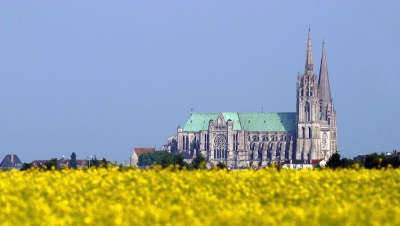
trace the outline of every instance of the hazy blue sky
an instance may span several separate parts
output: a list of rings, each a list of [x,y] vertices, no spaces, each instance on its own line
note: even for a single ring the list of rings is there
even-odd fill
[[[74,150],[80,159],[92,154],[118,161],[128,160],[133,148],[139,146],[159,146],[166,143],[168,137],[175,134],[178,125],[182,125],[189,116],[190,108],[200,112],[236,111],[245,112],[260,111],[262,105],[265,111],[282,112],[295,111],[297,71],[304,72],[307,28],[311,23],[315,71],[319,71],[322,39],[326,39],[328,64],[332,93],[337,112],[339,152],[347,156],[378,151],[390,151],[400,147],[400,91],[400,3],[396,1],[265,1],[187,1],[83,1],[10,1],[2,0],[0,4],[0,158],[9,153],[16,153],[24,161],[69,156]]]

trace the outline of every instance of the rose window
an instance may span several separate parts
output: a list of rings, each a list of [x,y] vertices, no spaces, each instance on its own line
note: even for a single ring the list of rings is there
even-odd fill
[[[214,141],[215,149],[225,150],[227,145],[226,138],[224,135],[220,134],[216,136]]]

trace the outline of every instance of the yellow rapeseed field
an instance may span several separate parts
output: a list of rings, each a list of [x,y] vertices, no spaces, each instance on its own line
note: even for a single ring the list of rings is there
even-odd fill
[[[218,171],[199,170],[191,171],[176,171],[155,169],[151,170],[132,170],[120,171],[116,168],[105,169],[46,171],[31,170],[27,171],[8,171],[0,172],[0,224],[5,225],[184,225],[188,226],[195,225],[400,225],[400,170],[389,169],[385,170],[288,170],[284,169],[279,171],[275,169]]]

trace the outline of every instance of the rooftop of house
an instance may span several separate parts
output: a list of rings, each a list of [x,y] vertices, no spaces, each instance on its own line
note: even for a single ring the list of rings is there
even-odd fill
[[[135,148],[134,151],[135,152],[137,156],[139,156],[144,153],[154,152],[155,150],[155,148],[153,147],[137,147],[139,148]]]
[[[3,159],[1,163],[0,164],[0,168],[19,168],[21,167],[23,163],[20,160],[17,155],[13,154],[7,154]]]

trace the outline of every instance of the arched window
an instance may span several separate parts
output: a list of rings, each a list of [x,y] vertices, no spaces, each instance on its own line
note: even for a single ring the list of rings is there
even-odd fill
[[[305,127],[302,127],[302,137],[305,138]]]
[[[311,118],[310,105],[308,101],[305,105],[305,111],[306,117],[306,121],[311,121]]]
[[[313,128],[309,127],[309,138],[312,138],[312,129]]]

